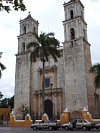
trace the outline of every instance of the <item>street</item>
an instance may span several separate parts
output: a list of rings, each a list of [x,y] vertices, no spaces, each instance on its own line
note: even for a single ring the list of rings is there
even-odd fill
[[[100,131],[93,129],[95,130],[89,131],[83,131],[79,130],[75,131],[67,131],[61,130],[53,131],[55,130],[51,131],[44,130],[41,131],[37,130],[39,131],[34,131],[30,128],[21,128],[7,127],[0,127],[0,133],[38,133],[36,132],[41,133],[43,133],[45,131],[45,133],[62,133],[60,132],[64,133],[68,132],[66,133],[78,133],[76,132],[81,133],[85,133],[83,132],[88,133],[88,132],[91,133],[100,133]]]

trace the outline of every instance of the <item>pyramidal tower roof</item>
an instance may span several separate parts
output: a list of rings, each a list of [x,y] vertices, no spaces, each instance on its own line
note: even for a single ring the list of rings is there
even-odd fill
[[[23,21],[31,20],[39,24],[38,21],[38,20],[33,19],[30,12],[29,13],[28,15],[25,19],[21,20],[20,21],[20,22]]]
[[[33,19],[30,13],[30,11],[28,15],[25,19]]]
[[[69,0],[68,2],[64,2],[64,5],[67,5],[71,3],[78,2],[80,3],[83,8],[84,8],[84,6],[81,1],[82,0]]]

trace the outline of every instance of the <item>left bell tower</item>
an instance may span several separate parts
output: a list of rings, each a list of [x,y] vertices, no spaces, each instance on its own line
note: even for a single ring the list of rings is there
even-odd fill
[[[16,66],[15,83],[15,92],[14,107],[15,113],[18,114],[18,109],[23,105],[24,105],[30,108],[30,66],[31,68],[30,59],[30,54],[27,50],[27,48],[26,50],[27,44],[28,44],[33,41],[34,41],[34,37],[33,32],[36,32],[38,35],[38,23],[39,25],[38,21],[37,21],[32,18],[30,12],[29,14],[25,19],[21,20],[20,21],[20,35],[18,37],[18,53],[16,55]]]

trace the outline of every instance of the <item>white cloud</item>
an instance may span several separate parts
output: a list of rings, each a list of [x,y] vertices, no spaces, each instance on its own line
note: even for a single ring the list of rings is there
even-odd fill
[[[98,2],[100,0],[90,0],[90,2]]]
[[[89,42],[91,45],[91,50],[92,64],[99,62],[100,62],[100,55],[99,48],[100,50],[99,39],[100,37],[99,37],[100,21],[100,16],[99,18],[100,14],[100,1],[98,0],[94,0],[86,1],[82,0],[83,3],[85,7],[85,13],[86,21],[88,25],[87,30],[88,28],[88,38]]]

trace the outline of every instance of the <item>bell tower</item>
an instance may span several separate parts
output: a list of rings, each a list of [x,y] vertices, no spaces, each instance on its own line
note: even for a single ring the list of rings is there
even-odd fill
[[[16,67],[15,84],[15,90],[14,109],[16,113],[17,114],[18,114],[17,112],[20,106],[24,105],[30,109],[31,104],[30,101],[30,92],[31,94],[30,87],[30,75],[31,77],[30,69],[31,65],[30,60],[30,54],[27,50],[26,48],[29,43],[33,41],[34,41],[35,37],[34,39],[33,32],[36,32],[38,35],[38,21],[37,21],[32,18],[30,12],[29,14],[25,19],[21,20],[20,21],[20,35],[18,37],[18,53],[16,55]]]
[[[64,59],[65,79],[65,83],[66,99],[66,103],[68,108],[70,112],[80,111],[81,112],[85,106],[87,108],[90,110],[93,110],[94,102],[94,100],[93,87],[91,74],[89,72],[91,65],[90,45],[88,42],[87,35],[87,25],[84,18],[84,7],[80,0],[70,0],[69,2],[65,3],[64,2],[64,6],[65,20],[63,21],[64,29]]]

